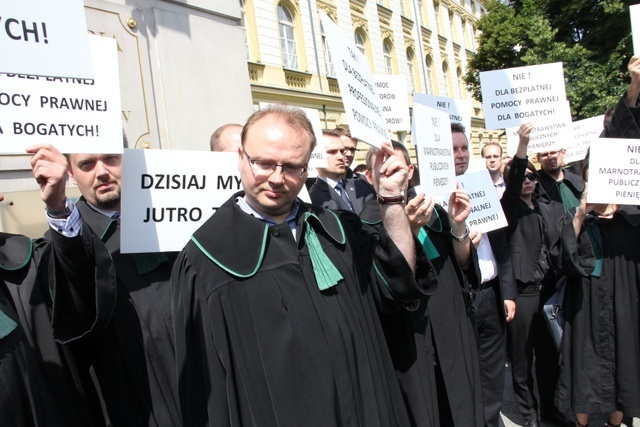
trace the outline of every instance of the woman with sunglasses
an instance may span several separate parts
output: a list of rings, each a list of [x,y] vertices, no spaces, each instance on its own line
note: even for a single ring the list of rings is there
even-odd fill
[[[525,427],[539,426],[539,419],[566,420],[555,408],[553,402],[555,388],[558,376],[558,353],[542,314],[542,304],[554,293],[556,277],[553,266],[557,263],[560,250],[560,231],[567,221],[562,204],[536,195],[535,191],[538,180],[536,169],[526,156],[530,133],[533,128],[533,123],[525,123],[519,127],[519,145],[514,158],[505,169],[506,189],[501,202],[508,221],[507,234],[519,295],[517,302],[518,309],[514,318],[508,325],[511,343],[510,350],[513,387],[517,406],[525,420]],[[538,393],[534,392],[533,366],[534,356]],[[539,411],[536,395],[540,397]]]

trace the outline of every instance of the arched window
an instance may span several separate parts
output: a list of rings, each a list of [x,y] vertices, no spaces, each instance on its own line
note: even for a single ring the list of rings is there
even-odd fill
[[[321,28],[321,36],[322,38],[324,55],[326,68],[326,72],[328,76],[335,76],[335,69],[333,64],[332,59],[327,40],[324,29],[321,22],[320,24]]]
[[[354,39],[356,46],[361,52],[362,54],[366,56],[366,50],[365,37],[360,30],[356,30],[354,34]]]
[[[298,69],[298,60],[296,47],[295,32],[294,17],[290,10],[285,6],[279,3],[278,8],[278,16],[281,44],[283,63],[283,67],[290,69]]]
[[[426,58],[425,62],[426,68],[426,80],[425,78],[427,85],[426,92],[429,94],[436,94],[434,88],[434,76],[433,71],[434,73],[433,66],[433,61],[430,55]]]
[[[458,83],[459,90],[460,92],[460,96],[458,96],[462,99],[466,99],[467,98],[467,94],[465,88],[465,84],[463,76],[462,69],[459,67],[457,67],[456,71]]]
[[[390,43],[387,39],[383,43],[383,54],[386,74],[390,75],[394,74],[393,71],[393,65],[392,48]]]
[[[411,91],[414,92],[416,91],[416,86],[415,75],[416,75],[414,67],[415,67],[414,59],[414,55],[412,49],[411,50],[410,48],[406,50],[407,64],[408,72],[409,76],[409,80]]]

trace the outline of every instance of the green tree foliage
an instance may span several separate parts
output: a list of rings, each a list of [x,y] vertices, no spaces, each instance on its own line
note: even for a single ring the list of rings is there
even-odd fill
[[[487,12],[477,23],[477,27],[481,32],[478,51],[470,60],[465,81],[476,99],[481,100],[479,72],[523,66],[559,62],[563,62],[567,95],[571,104],[573,119],[578,120],[601,114],[621,97],[630,81],[626,68],[632,53],[630,21],[628,9],[632,0],[520,0],[510,1],[492,0],[486,4]]]

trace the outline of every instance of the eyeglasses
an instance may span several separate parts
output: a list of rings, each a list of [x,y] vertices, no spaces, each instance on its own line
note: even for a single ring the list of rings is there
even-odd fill
[[[302,177],[307,170],[307,166],[299,166],[285,165],[251,158],[244,149],[242,151],[249,161],[254,174],[258,176],[270,176],[279,166],[282,170],[282,173],[291,177]]]
[[[537,181],[538,177],[536,173],[530,172],[526,174],[525,175],[525,179],[527,179],[532,182]]]
[[[345,154],[346,152],[350,152],[351,154],[355,154],[357,150],[357,148],[355,147],[344,147],[344,149],[340,151],[344,152],[342,153]]]
[[[539,156],[540,158],[555,157],[558,155],[559,151],[549,151],[551,152],[539,153]]]

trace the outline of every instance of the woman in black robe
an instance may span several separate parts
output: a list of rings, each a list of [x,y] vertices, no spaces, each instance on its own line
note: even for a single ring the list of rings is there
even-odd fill
[[[623,417],[640,417],[640,312],[639,307],[640,273],[640,209],[636,206],[621,206],[613,204],[587,205],[584,201],[577,210],[574,221],[581,245],[592,245],[596,258],[595,267],[586,278],[569,278],[565,292],[566,321],[562,345],[561,372],[556,397],[557,405],[576,411],[577,426],[589,426],[589,414],[610,413],[607,426],[619,426]]]

